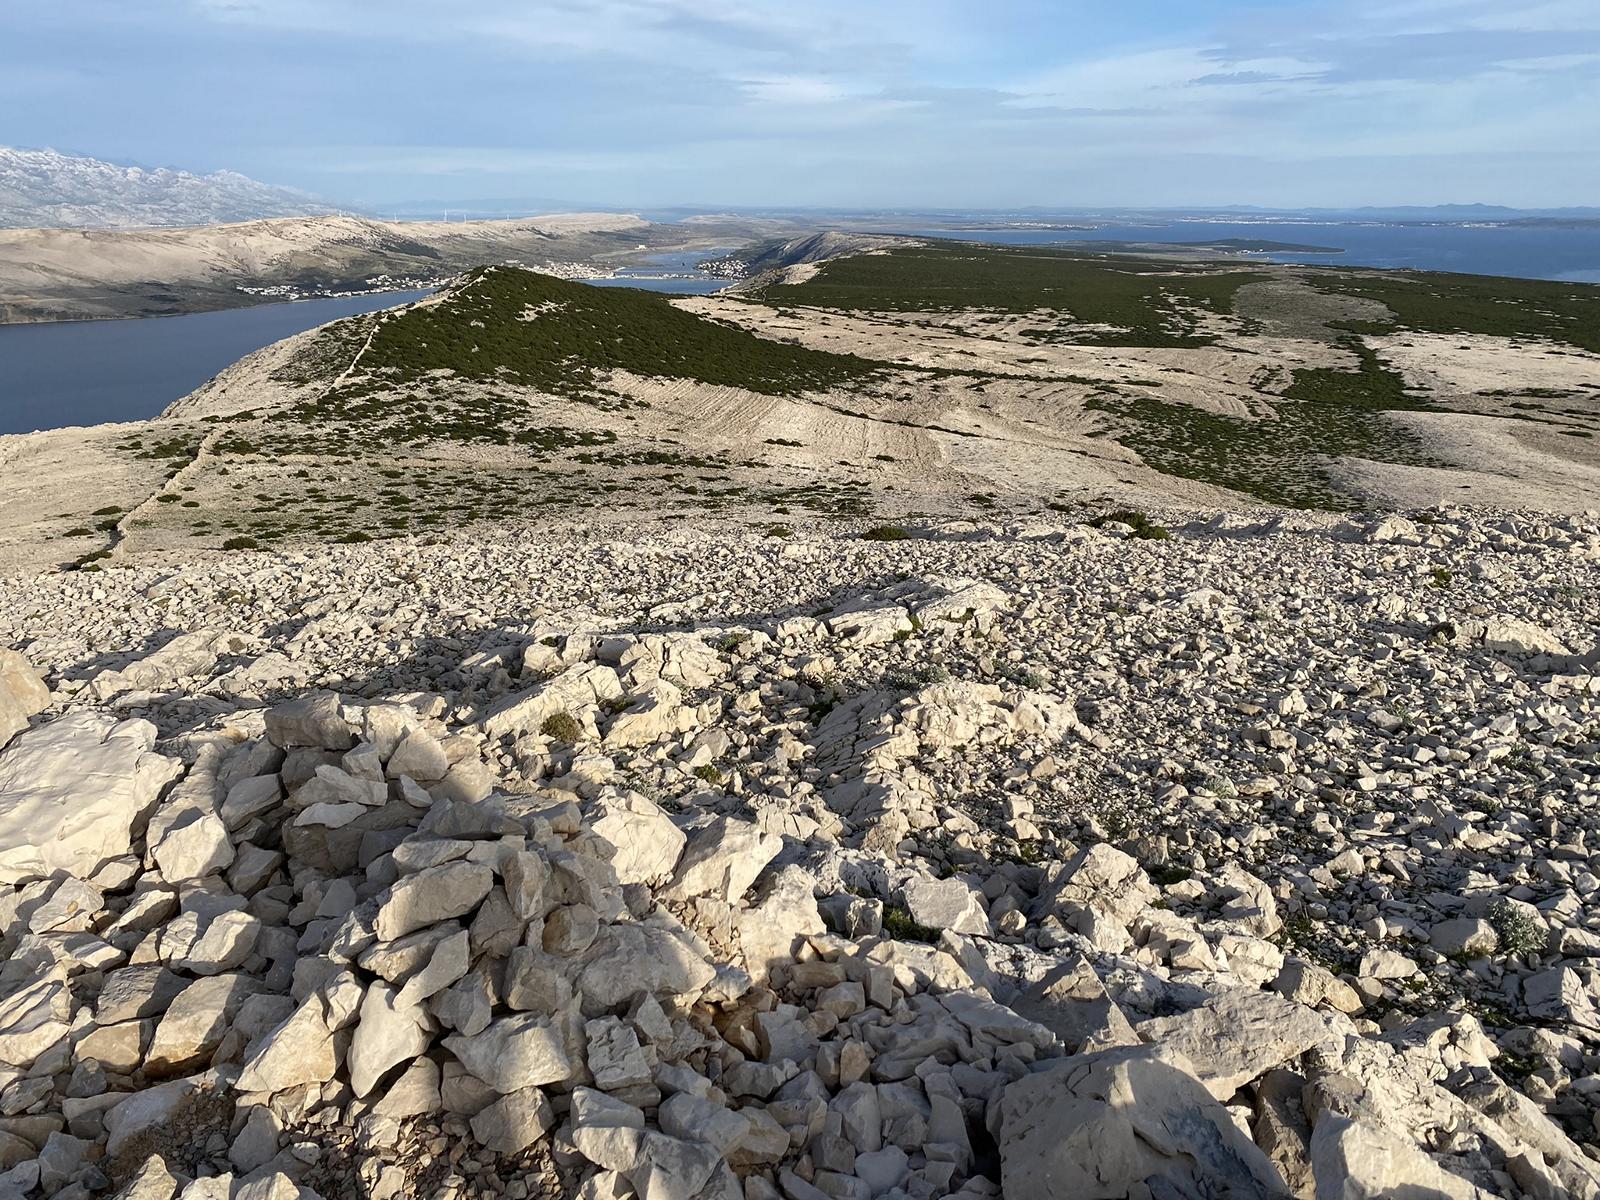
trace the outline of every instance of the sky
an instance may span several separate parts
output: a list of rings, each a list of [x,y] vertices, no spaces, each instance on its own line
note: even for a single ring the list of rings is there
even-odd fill
[[[945,208],[1397,205],[1478,202],[1530,207],[1600,204],[1600,0],[592,0],[5,0],[0,6],[0,143],[201,172],[227,168],[357,207],[523,198],[602,206]]]

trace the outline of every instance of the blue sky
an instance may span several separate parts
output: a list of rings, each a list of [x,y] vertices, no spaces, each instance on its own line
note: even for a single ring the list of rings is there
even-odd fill
[[[1475,201],[1525,206],[1600,204],[1600,0],[1117,0],[30,0],[6,0],[0,11],[0,142],[194,170],[228,168],[354,204],[521,196],[635,207],[668,205],[932,207],[1426,204]]]

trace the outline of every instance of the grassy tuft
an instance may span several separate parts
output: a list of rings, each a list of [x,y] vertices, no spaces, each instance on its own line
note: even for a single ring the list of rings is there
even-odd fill
[[[912,533],[903,527],[893,526],[877,526],[864,531],[861,535],[862,540],[884,542],[906,540],[912,538]]]
[[[568,712],[563,711],[552,714],[544,720],[540,728],[541,734],[557,742],[568,744],[574,744],[580,740],[583,735],[583,728],[579,721]]]

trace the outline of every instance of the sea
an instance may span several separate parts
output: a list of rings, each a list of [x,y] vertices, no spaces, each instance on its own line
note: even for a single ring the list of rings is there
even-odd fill
[[[727,287],[730,280],[709,276],[698,269],[698,263],[724,255],[728,250],[706,250],[662,253],[649,256],[639,264],[620,269],[613,277],[595,279],[587,281],[598,286],[632,287],[679,295],[703,295],[713,293]]]
[[[1522,226],[1499,224],[1282,221],[1208,219],[1141,223],[1097,223],[1074,228],[1016,227],[906,230],[918,236],[1012,244],[1065,244],[1102,241],[1189,244],[1233,240],[1268,242],[1325,248],[1334,253],[1279,252],[1249,253],[1240,257],[1271,261],[1388,268],[1403,268],[1600,284],[1600,226]]]
[[[214,312],[145,318],[0,325],[0,434],[151,418],[241,358],[269,344],[341,317],[377,310],[423,297],[426,290],[274,303]]]

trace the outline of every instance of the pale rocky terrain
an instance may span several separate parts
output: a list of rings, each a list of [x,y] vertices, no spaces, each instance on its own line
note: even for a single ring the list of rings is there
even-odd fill
[[[1383,306],[1295,268],[1218,282],[1208,267],[1140,260],[1107,273],[1064,262],[1084,307],[1127,323],[1089,322],[1043,285],[1040,305],[940,303],[941,253],[865,244],[867,271],[838,272],[800,240],[773,271],[728,294],[670,301],[495,266],[411,307],[342,321],[252,354],[153,421],[0,439],[0,1200],[301,1200],[569,1196],[592,1200],[1047,1198],[1600,1198],[1600,803],[1600,359],[1587,340],[1393,330]],[[897,253],[935,302],[918,311],[874,277]]]
[[[728,219],[685,225],[660,225],[623,213],[561,213],[521,219],[465,221],[383,221],[344,215],[275,218],[166,228],[98,229],[55,227],[0,229],[0,323],[149,316],[220,309],[311,295],[406,289],[447,279],[470,265],[510,261],[578,276],[600,276],[656,252],[720,248],[746,239],[776,222]]]
[[[902,236],[858,232],[852,233],[829,230],[786,239],[774,239],[747,247],[707,264],[709,270],[732,279],[743,280],[761,277],[769,273],[779,273],[791,278],[802,277],[822,262],[849,255],[867,253],[893,246],[921,244],[915,240]]]
[[[929,520],[903,541],[864,540],[835,522],[768,538],[727,520],[530,535],[483,532],[18,575],[0,586],[0,1006],[0,1195],[72,1197],[744,1197],[1592,1197],[1600,1194],[1600,828],[1600,517],[1437,507],[1405,516],[1207,513],[1166,508],[1140,530],[1116,520]]]

